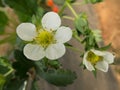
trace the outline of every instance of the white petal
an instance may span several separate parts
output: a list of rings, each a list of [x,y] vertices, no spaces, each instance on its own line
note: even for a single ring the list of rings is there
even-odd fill
[[[92,64],[86,59],[88,54],[88,53],[87,51],[84,55],[83,59],[83,63],[89,71],[95,70]]]
[[[51,30],[56,30],[58,27],[59,29],[59,27],[61,24],[61,20],[58,14],[54,12],[49,12],[45,14],[42,19],[42,24],[43,28],[50,30],[53,29]]]
[[[28,41],[32,41],[33,39],[36,35],[36,28],[34,24],[30,23],[23,23],[19,25],[16,30],[18,36],[23,40]]]
[[[38,60],[42,59],[45,55],[45,53],[44,48],[43,48],[40,46],[39,45],[27,44],[24,48],[24,55],[29,59],[37,61]]]
[[[114,57],[113,54],[109,52],[105,52],[106,55],[104,55],[104,60],[110,64],[114,62],[115,55]]]
[[[63,26],[59,28],[58,28],[57,32],[56,30],[55,39],[58,41],[56,42],[64,43],[68,41],[72,38],[72,30],[68,27]]]
[[[65,51],[65,46],[62,44],[58,43],[56,44],[52,44],[49,46],[48,47],[46,50],[46,57],[49,59],[54,60],[59,58],[63,56],[64,55],[66,50]]]
[[[99,56],[104,56],[106,54],[104,52],[97,50],[92,49],[91,51],[95,54]]]
[[[105,61],[102,61],[98,62],[95,66],[96,68],[104,72],[107,72],[108,70],[108,63]]]

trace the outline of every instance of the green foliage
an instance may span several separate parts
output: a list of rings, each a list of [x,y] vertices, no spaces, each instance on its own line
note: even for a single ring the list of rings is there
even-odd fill
[[[65,1],[71,2],[69,3],[73,3],[77,0],[53,0],[55,4],[56,3],[58,5],[62,5],[66,2]]]
[[[111,47],[111,43],[107,45],[102,47],[98,48],[98,50],[104,51],[109,49]]]
[[[77,0],[65,0],[70,3],[73,3]]]
[[[73,72],[69,70],[57,69],[59,70],[48,70],[47,72],[43,72],[41,75],[42,79],[43,78],[50,83],[55,85],[58,86],[65,86],[69,84],[72,84],[73,82],[76,78],[76,74]]]
[[[23,90],[24,82],[24,80],[23,79],[19,79],[15,78],[13,79],[12,79],[5,85],[3,90]]]
[[[42,60],[35,63],[39,63],[35,65],[42,67],[41,68],[42,71],[46,71],[50,69],[59,69],[61,67],[61,63],[57,60],[50,60],[46,58],[45,58]],[[40,64],[41,64],[42,65],[40,65]]]
[[[2,11],[0,11],[0,34],[3,34],[4,32],[5,27],[8,22],[8,18],[4,12]]]
[[[93,74],[96,79],[97,77],[97,70],[96,69],[92,71]]]
[[[99,48],[96,41],[94,36],[91,30],[89,29],[87,29],[85,35],[86,33],[84,40],[83,39],[82,43],[85,43],[85,49],[86,51],[94,48]]]
[[[4,74],[8,72],[12,67],[10,62],[5,58],[4,57],[0,57],[0,74]]]
[[[37,0],[4,0],[7,5],[8,5],[15,10],[15,11],[18,15],[21,22],[24,22],[31,21],[31,19],[32,15],[36,13],[37,9]]]
[[[93,4],[98,3],[104,1],[102,0],[85,0],[85,3],[92,3]]]
[[[32,23],[36,25],[36,27],[42,27],[40,26],[41,24],[41,20],[44,14],[45,13],[43,9],[39,7],[36,13],[34,13],[36,14],[32,16]]]
[[[27,72],[28,72],[30,68],[34,67],[34,62],[28,59],[23,55],[22,51],[18,50],[15,50],[14,52],[14,56],[16,60],[17,61],[13,63],[13,67],[16,71],[16,73],[15,74],[21,78],[26,78],[27,76]]]
[[[96,42],[98,42],[102,41],[102,37],[101,32],[100,30],[92,30],[92,32]]]
[[[71,44],[67,43],[63,44],[66,46],[73,47]]]
[[[75,26],[79,35],[82,34],[86,33],[85,32],[85,29],[88,24],[87,17],[85,13],[83,13],[79,14],[79,15],[75,20]]]
[[[4,76],[0,74],[0,90],[3,90],[3,87],[6,81]]]
[[[49,65],[50,67],[55,69],[59,69],[61,65],[59,61],[57,60],[50,61],[49,59],[48,63],[48,67]]]
[[[0,57],[0,90],[3,90],[3,87],[6,81],[7,80],[5,76],[8,71],[9,73],[9,71],[12,67],[10,62],[5,58],[4,57]]]
[[[45,59],[44,60],[36,62],[35,65],[36,63],[36,70],[38,75],[39,73],[40,77],[41,77],[50,83],[55,85],[58,86],[65,86],[69,84],[72,84],[73,82],[76,78],[76,74],[73,72],[69,70],[60,69],[61,65],[58,60],[54,60],[52,61]]]

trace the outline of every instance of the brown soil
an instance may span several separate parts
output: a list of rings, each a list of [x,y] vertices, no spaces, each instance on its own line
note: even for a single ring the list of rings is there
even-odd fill
[[[120,11],[119,13],[120,7],[120,0],[103,0],[105,1],[99,4],[95,5],[99,20],[100,24],[101,25],[99,25],[102,31],[104,42],[106,45],[110,43],[112,43],[112,47],[115,52],[118,58],[120,55],[119,56],[120,50]]]

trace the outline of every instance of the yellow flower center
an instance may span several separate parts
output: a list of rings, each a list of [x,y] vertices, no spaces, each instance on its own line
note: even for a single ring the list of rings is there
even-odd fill
[[[54,37],[53,33],[45,30],[44,30],[40,31],[40,32],[36,38],[35,39],[36,43],[41,45],[42,47],[46,48],[47,46],[55,41],[54,38]]]
[[[98,62],[103,60],[103,57],[101,56],[99,56],[95,54],[91,51],[88,52],[87,60],[91,62],[92,65],[94,65]]]

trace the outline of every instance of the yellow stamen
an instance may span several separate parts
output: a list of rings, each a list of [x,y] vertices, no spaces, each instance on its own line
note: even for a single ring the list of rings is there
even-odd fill
[[[91,51],[88,52],[87,60],[91,62],[92,65],[94,65],[98,62],[103,60],[103,57],[101,56],[99,56],[95,54]]]
[[[54,37],[53,33],[45,30],[44,30],[40,31],[40,32],[36,38],[35,39],[36,43],[39,44],[45,48],[50,44],[54,42]]]

